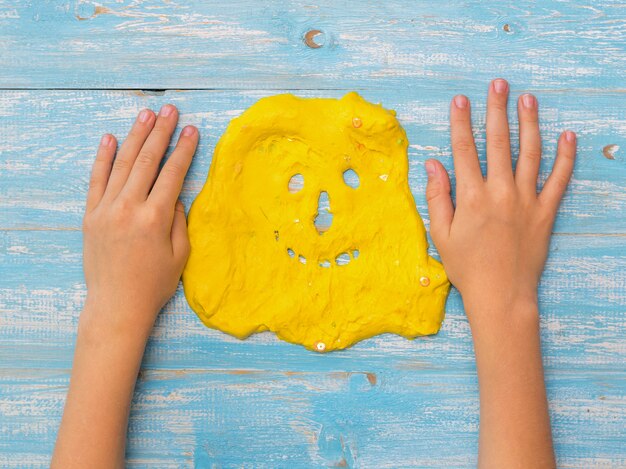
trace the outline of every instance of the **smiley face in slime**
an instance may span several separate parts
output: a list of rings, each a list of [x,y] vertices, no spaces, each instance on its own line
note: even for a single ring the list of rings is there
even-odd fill
[[[231,122],[217,146],[206,184],[192,205],[188,221],[191,253],[182,278],[188,302],[205,324],[242,339],[256,332],[273,330],[279,338],[318,351],[340,350],[364,339],[383,333],[395,333],[408,338],[436,333],[441,326],[449,284],[440,263],[428,256],[426,234],[408,185],[407,137],[392,111],[370,103],[352,92],[339,99],[301,99],[288,94],[263,98]]]

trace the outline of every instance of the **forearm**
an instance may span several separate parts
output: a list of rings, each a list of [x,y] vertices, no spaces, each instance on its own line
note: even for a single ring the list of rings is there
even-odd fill
[[[516,305],[498,305],[492,301],[465,302],[469,317],[481,318],[485,323],[471,323],[475,349],[480,392],[480,417],[479,468],[519,467],[548,468],[555,467],[542,364],[539,328],[539,317],[536,304],[531,301]],[[482,308],[481,315],[473,314],[478,308]],[[487,313],[484,309],[493,309]]]
[[[95,318],[110,315],[110,311],[100,311],[98,315],[86,310],[81,315],[69,391],[52,463],[53,468],[89,467],[94,468],[124,467],[125,444],[129,410],[135,384],[146,342],[147,334],[136,331],[117,331],[101,326]]]

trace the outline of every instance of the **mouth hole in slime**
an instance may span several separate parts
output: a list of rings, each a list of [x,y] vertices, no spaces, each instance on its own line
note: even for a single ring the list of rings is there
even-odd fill
[[[338,266],[340,266],[347,265],[350,261],[351,259],[349,254],[345,253],[341,253],[336,257],[335,261]]]
[[[290,248],[287,249],[287,253],[291,258],[295,257],[295,252]]]
[[[330,227],[333,220],[333,216],[330,210],[330,203],[328,193],[324,191],[322,191],[319,196],[316,216],[314,220],[314,224],[317,231],[319,235],[323,235]]]
[[[291,193],[296,193],[303,189],[304,185],[304,178],[302,174],[298,173],[291,177],[288,183],[288,191]]]
[[[354,189],[358,188],[360,184],[360,180],[358,175],[353,169],[349,169],[343,172],[343,179],[346,185]]]

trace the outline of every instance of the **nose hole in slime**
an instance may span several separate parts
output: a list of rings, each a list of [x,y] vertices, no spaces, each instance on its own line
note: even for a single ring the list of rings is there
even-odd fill
[[[317,231],[319,235],[323,235],[330,227],[333,220],[333,216],[330,210],[330,202],[329,197],[327,192],[322,191],[319,196],[316,216],[314,220],[314,224]]]

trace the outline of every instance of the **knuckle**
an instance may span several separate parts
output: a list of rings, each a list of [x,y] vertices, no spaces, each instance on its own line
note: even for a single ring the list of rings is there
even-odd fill
[[[576,152],[571,150],[560,147],[557,156],[563,158],[567,160],[574,160],[575,158]]]
[[[142,139],[144,138],[146,134],[146,130],[145,126],[141,125],[134,125],[130,130],[128,135],[127,140],[137,140]]]
[[[459,127],[468,125],[470,121],[469,114],[468,112],[455,112],[450,118],[451,124]]]
[[[131,162],[126,159],[122,158],[119,158],[115,160],[112,170],[117,172],[118,171],[125,171],[130,170],[131,166],[132,166]]]
[[[96,156],[95,160],[93,165],[94,167],[99,166],[110,164],[111,159],[110,155],[100,151]]]
[[[152,150],[148,149],[142,149],[137,157],[136,164],[143,167],[148,166],[153,166],[158,159],[157,156]]]
[[[505,98],[496,98],[489,104],[489,108],[495,111],[502,112],[506,112],[507,108],[507,103]]]
[[[174,160],[170,160],[163,168],[161,172],[162,172],[164,176],[176,178],[183,174],[184,174],[185,170],[184,166],[179,162]]]
[[[521,113],[521,118],[524,123],[529,124],[535,125],[538,124],[538,113],[535,111],[526,110]]]
[[[89,181],[89,187],[93,189],[100,188],[103,184],[101,178],[95,175],[91,175]]]
[[[434,200],[441,195],[441,188],[438,183],[437,185],[429,185],[426,190],[426,198],[427,202],[430,202]]]
[[[533,162],[537,162],[541,160],[541,154],[542,156],[541,149],[539,148],[528,148],[523,151],[523,157]]]
[[[183,215],[187,215],[185,213],[185,208],[181,201],[179,200],[178,200],[175,206],[175,211],[179,212]]]
[[[489,139],[489,145],[493,148],[497,150],[509,150],[509,138],[505,135],[500,133],[496,133],[489,136],[488,141]]]
[[[146,208],[143,219],[145,224],[149,227],[157,227],[162,225],[164,220],[163,214],[161,210],[156,207],[151,206]]]
[[[181,153],[185,155],[190,156],[194,153],[197,146],[197,142],[191,137],[185,137],[181,138],[177,144],[177,150]]]
[[[457,138],[452,141],[453,152],[454,150],[458,153],[466,154],[474,151],[474,146],[472,142],[467,138]]]
[[[490,184],[490,193],[492,197],[497,203],[509,205],[514,203],[516,199],[516,191],[512,185],[500,183]]]
[[[169,139],[170,133],[170,131],[166,124],[162,123],[157,123],[151,132],[152,135],[159,139]]]
[[[113,207],[112,206],[111,216],[114,222],[124,223],[128,220],[132,218],[133,206],[134,204],[128,199],[124,197],[119,197]]]
[[[482,204],[482,198],[479,191],[469,187],[463,187],[462,190],[462,197],[460,197],[460,201],[465,205],[470,208],[479,208]]]
[[[569,183],[570,179],[569,175],[561,174],[552,174],[553,179],[553,183],[560,191],[564,191],[567,187]]]

